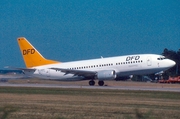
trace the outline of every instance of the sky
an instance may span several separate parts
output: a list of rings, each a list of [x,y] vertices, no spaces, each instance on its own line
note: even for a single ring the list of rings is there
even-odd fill
[[[17,42],[17,37],[26,37],[41,54],[46,58],[63,62],[96,58],[105,57],[134,54],[147,54],[145,53],[161,54],[165,48],[177,51],[180,49],[180,0],[1,0],[0,5],[0,69],[6,66],[21,67],[25,67]]]

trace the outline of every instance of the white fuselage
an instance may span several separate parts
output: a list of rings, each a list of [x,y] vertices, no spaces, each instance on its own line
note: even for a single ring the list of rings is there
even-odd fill
[[[175,65],[175,62],[169,59],[164,58],[164,56],[152,54],[136,54],[138,55],[133,55],[121,56],[105,58],[86,60],[76,61],[63,63],[59,63],[34,67],[31,69],[37,69],[33,72],[24,72],[31,75],[32,75],[36,77],[47,79],[65,80],[67,81],[82,80],[85,78],[81,76],[76,76],[73,74],[68,73],[68,74],[62,72],[57,70],[51,69],[52,68],[60,68],[73,70],[90,71],[97,71],[95,72],[106,70],[113,70],[116,72],[117,76],[139,75],[156,73],[162,71],[166,70]]]

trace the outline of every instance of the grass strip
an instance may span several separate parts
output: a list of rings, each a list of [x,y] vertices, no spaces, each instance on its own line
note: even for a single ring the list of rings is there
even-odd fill
[[[115,90],[97,89],[73,89],[55,88],[42,88],[24,87],[0,87],[0,93],[6,93],[23,94],[47,94],[60,95],[58,94],[65,95],[77,95],[81,96],[82,95],[86,96],[93,95],[93,96],[100,95],[118,96],[118,95],[122,96],[137,97],[135,96],[141,97],[152,98],[156,98],[173,99],[180,99],[180,94],[179,92],[175,92],[153,91],[141,91],[123,90]]]

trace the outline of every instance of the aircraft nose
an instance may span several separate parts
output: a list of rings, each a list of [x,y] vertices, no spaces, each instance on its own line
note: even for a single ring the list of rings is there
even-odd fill
[[[176,63],[176,62],[172,60],[170,60],[170,64],[172,67],[177,64]]]

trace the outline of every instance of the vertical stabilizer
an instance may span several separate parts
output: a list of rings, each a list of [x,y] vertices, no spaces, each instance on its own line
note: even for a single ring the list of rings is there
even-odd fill
[[[17,39],[19,45],[24,61],[27,68],[29,68],[37,66],[45,65],[50,64],[59,63],[59,62],[51,60],[46,59],[30,44],[32,43],[29,43],[27,39],[23,37],[21,37]]]

